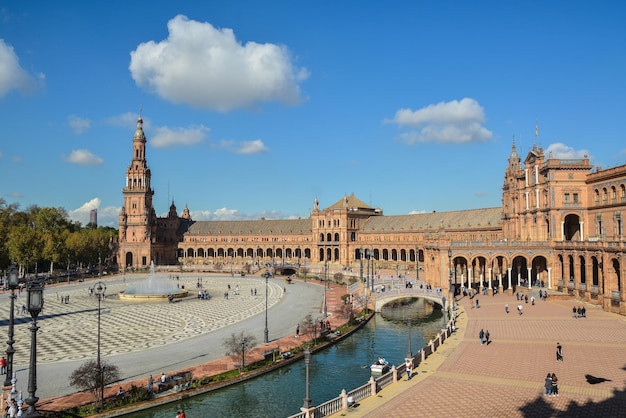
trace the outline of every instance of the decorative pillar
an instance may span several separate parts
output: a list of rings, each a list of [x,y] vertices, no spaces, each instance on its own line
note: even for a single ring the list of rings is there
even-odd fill
[[[532,288],[532,278],[531,273],[532,275],[532,269],[531,267],[527,267],[528,280],[528,284],[527,288],[530,289]]]
[[[547,285],[548,289],[551,289],[551,267],[547,267],[548,281]]]

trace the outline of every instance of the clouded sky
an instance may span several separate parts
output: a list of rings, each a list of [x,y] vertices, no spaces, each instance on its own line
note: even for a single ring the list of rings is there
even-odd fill
[[[98,208],[100,225],[116,226],[126,171],[132,157],[132,138],[139,113],[143,115],[156,212],[164,215],[173,199],[180,211],[187,205],[194,219],[242,219],[307,217],[316,197],[325,208],[350,193],[388,215],[500,206],[503,176],[513,140],[522,156],[536,143],[557,158],[590,158],[593,165],[605,167],[626,164],[624,117],[626,108],[626,3],[619,1],[518,1],[296,2],[289,1],[241,2],[42,2],[9,0],[0,4],[0,197],[25,209],[31,205],[62,207],[86,224],[90,208]]]

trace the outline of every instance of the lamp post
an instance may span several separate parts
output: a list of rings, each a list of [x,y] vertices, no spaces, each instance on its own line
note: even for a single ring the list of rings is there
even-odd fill
[[[312,400],[310,396],[309,372],[310,366],[311,352],[309,347],[307,347],[304,352],[305,365],[306,373],[305,396],[304,401],[303,408],[310,409],[312,404]]]
[[[43,294],[44,284],[43,279],[36,276],[28,283],[28,289],[27,300],[28,310],[32,319],[32,323],[29,328],[31,332],[31,344],[29,370],[28,387],[29,396],[25,401],[28,405],[28,409],[25,416],[28,418],[34,418],[43,416],[36,410],[36,404],[39,399],[36,395],[37,385],[37,366],[36,361],[37,357],[36,346],[36,333],[39,328],[37,325],[37,317],[41,311],[44,303]]]
[[[8,282],[8,286],[11,291],[10,298],[11,304],[9,316],[8,338],[7,343],[8,347],[6,351],[7,358],[6,361],[6,372],[4,386],[7,387],[11,385],[11,379],[13,375],[13,358],[15,351],[13,347],[14,339],[14,308],[16,296],[15,291],[19,286],[19,281],[17,268],[13,266],[9,273]]]
[[[374,250],[370,250],[370,256],[372,259],[372,283],[371,281],[372,288],[370,289],[373,294],[374,292],[374,280],[375,274],[376,272],[374,268],[374,264],[376,260],[376,257],[374,257]]]
[[[448,302],[450,310],[450,319],[452,315],[452,310],[454,306],[454,294],[452,286],[453,271],[452,270],[452,252],[451,248],[448,249],[449,269],[449,302]]]
[[[419,280],[419,248],[416,247],[415,259],[416,263],[416,285]]]
[[[327,261],[324,265],[325,270],[324,283],[324,303],[323,307],[324,319],[328,318],[327,317],[327,303],[326,292],[327,286],[326,282],[327,282],[328,269],[328,265]]]
[[[94,288],[94,292],[98,300],[97,343],[97,358],[96,363],[100,377],[100,408],[103,409],[104,395],[104,388],[105,384],[104,379],[104,372],[101,361],[101,301],[105,296],[106,286],[101,280],[95,284]]]
[[[360,281],[362,284],[364,279],[363,276],[363,248],[360,248],[359,251],[360,270]]]
[[[268,280],[270,275],[268,271],[264,274],[265,280],[265,320],[264,339],[264,343],[268,344],[269,340],[268,319]]]

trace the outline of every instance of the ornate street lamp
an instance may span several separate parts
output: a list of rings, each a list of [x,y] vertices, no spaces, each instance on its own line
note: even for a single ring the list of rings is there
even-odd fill
[[[11,379],[13,375],[13,356],[16,350],[13,348],[14,338],[14,308],[16,296],[15,291],[19,286],[19,281],[17,268],[14,265],[9,272],[8,282],[8,286],[11,291],[10,297],[11,303],[9,318],[8,339],[7,341],[8,347],[6,351],[7,358],[6,363],[6,372],[4,386],[6,387],[11,385]]]
[[[452,261],[452,252],[451,248],[448,249],[449,269],[449,296],[450,318],[452,315],[452,310],[454,307],[454,295],[452,283],[453,278]]]
[[[269,340],[268,319],[268,280],[270,275],[268,271],[264,274],[265,280],[265,320],[264,339],[264,343],[268,344]]]
[[[37,386],[36,341],[36,333],[39,328],[37,325],[37,317],[43,308],[44,301],[43,297],[44,283],[43,279],[36,276],[28,283],[27,307],[32,319],[32,323],[29,328],[31,332],[31,344],[29,370],[28,389],[29,396],[25,401],[29,406],[25,416],[28,418],[34,418],[43,416],[36,410],[36,404],[39,399],[36,395]]]
[[[104,369],[101,362],[101,300],[105,297],[106,285],[100,281],[95,284],[94,288],[94,292],[98,300],[98,314],[97,337],[97,360],[96,362],[101,381],[100,384],[100,408],[103,409],[104,395],[104,388],[105,384],[104,379]]]
[[[419,248],[416,248],[415,258],[416,262],[416,286],[419,279]]]
[[[359,251],[360,270],[360,280],[362,284],[364,280],[363,273],[363,248],[360,248]]]
[[[307,347],[304,352],[305,363],[306,375],[306,389],[304,401],[303,408],[310,409],[312,404],[312,400],[310,396],[309,372],[311,356],[311,352],[309,347]]]
[[[374,292],[374,288],[375,272],[375,259],[373,250],[371,248],[370,253],[370,257],[372,258],[371,269],[372,269],[371,274],[372,279],[371,282],[371,291],[372,295]]]
[[[327,261],[324,265],[325,270],[324,283],[324,301],[323,307],[324,319],[326,319],[328,315],[327,314],[327,301],[326,294],[328,275],[328,265]]]

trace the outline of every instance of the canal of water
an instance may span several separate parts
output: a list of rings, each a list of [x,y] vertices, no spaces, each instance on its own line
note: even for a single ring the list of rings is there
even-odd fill
[[[408,351],[409,339],[408,319],[411,318],[410,336],[413,355],[439,332],[443,325],[442,311],[436,309],[422,299],[412,299],[409,303],[387,307],[360,330],[339,343],[312,355],[310,366],[310,392],[313,405],[318,405],[339,395],[342,389],[349,391],[366,383],[371,376],[369,367],[379,356],[384,357],[392,364],[401,365]],[[184,409],[187,418],[211,417],[227,417],[282,418],[298,413],[305,397],[305,366],[303,360],[291,365],[240,384],[174,403],[132,414],[136,418],[174,418],[178,409]]]

